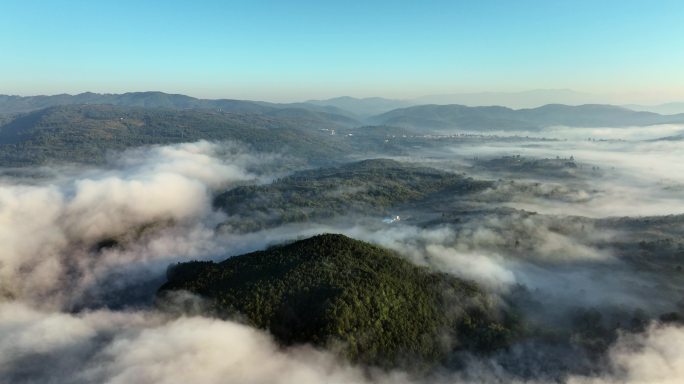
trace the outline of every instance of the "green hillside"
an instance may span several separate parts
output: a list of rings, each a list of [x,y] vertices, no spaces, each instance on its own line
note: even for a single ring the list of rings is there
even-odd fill
[[[345,141],[320,132],[312,127],[317,127],[319,123],[311,120],[301,120],[293,118],[277,118],[256,114],[232,113],[203,110],[179,110],[121,107],[106,105],[78,105],[53,107],[21,115],[0,127],[0,166],[17,166],[51,164],[58,162],[70,162],[96,164],[103,162],[108,151],[153,144],[169,144],[195,141],[200,139],[217,141],[226,140],[238,141],[260,151],[286,153],[291,156],[321,161],[329,161],[348,153]]]
[[[146,92],[131,92],[120,94],[103,94],[88,92],[74,95],[64,94],[48,96],[20,96],[0,95],[0,114],[24,112],[28,112],[55,106],[78,105],[108,105],[128,107],[179,109],[210,109],[228,112],[270,114],[276,113],[282,109],[295,109],[301,112],[320,112],[328,114],[340,115],[338,119],[345,117],[344,122],[355,124],[355,116],[347,111],[331,106],[306,103],[288,103],[284,104],[232,99],[200,99],[180,94],[172,94],[154,91]]]
[[[160,288],[159,294],[163,297],[170,291],[187,290],[208,299],[212,310],[221,317],[243,316],[250,325],[269,330],[282,344],[311,343],[338,351],[352,361],[390,366],[408,362],[419,364],[438,362],[453,350],[465,349],[478,352],[490,351],[505,346],[515,334],[513,321],[497,308],[494,300],[473,283],[413,265],[389,251],[342,235],[326,234],[269,249],[231,258],[219,263],[207,262],[192,262],[179,264],[169,269],[167,283]]]
[[[684,123],[684,115],[660,115],[655,113],[635,111],[624,108],[608,105],[588,105],[572,106],[556,104],[550,104],[538,108],[517,110],[499,106],[471,107],[460,105],[423,105],[393,110],[380,115],[374,116],[369,120],[375,124],[380,124],[428,130],[433,129],[438,130],[457,129],[477,131],[518,130],[538,130],[552,126],[591,127],[611,127],[644,126],[659,124]]]
[[[248,231],[289,222],[298,222],[316,219],[323,219],[345,214],[389,214],[388,209],[409,201],[416,201],[435,193],[449,193],[455,196],[480,191],[490,186],[492,182],[475,180],[466,176],[417,165],[384,159],[372,159],[329,168],[324,168],[298,172],[267,185],[238,187],[227,191],[217,196],[214,203],[216,207],[220,208],[231,216],[226,223],[235,229]]]

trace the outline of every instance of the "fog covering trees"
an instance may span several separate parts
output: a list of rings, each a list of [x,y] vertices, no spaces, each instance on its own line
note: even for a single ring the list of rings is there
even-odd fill
[[[472,132],[449,126],[447,132],[398,128],[335,125],[331,135],[332,121],[257,113],[96,106],[69,106],[3,118],[0,191],[0,382],[63,382],[193,382],[526,383],[678,383],[684,376],[684,332],[681,322],[684,309],[683,230],[684,151],[681,126],[572,128],[554,127],[534,131]],[[371,324],[346,328],[362,348],[344,358],[352,343],[330,343],[310,338],[284,338],[271,326],[279,311],[262,312],[279,302],[280,277],[261,281],[259,292],[242,271],[274,263],[268,256],[300,261],[308,253],[291,251],[297,242],[324,233],[337,233],[366,243],[335,236],[328,250],[350,249],[330,266],[317,257],[311,264],[276,270],[293,272],[282,292],[332,282],[352,296],[390,305],[375,288],[381,283],[424,304],[425,313],[401,305],[391,326],[416,325],[415,331],[387,333]],[[198,280],[170,297],[163,308],[155,306],[156,291],[165,283],[168,266],[193,261],[221,284]],[[475,348],[481,333],[459,333],[459,320],[467,315],[477,324],[500,324],[505,337],[488,339],[493,348]],[[443,354],[427,369],[411,369],[413,345],[441,345]],[[325,321],[378,319],[365,303],[343,316],[324,317]],[[391,349],[391,364],[373,358],[373,344],[388,340],[406,348]],[[459,299],[467,291],[475,303],[436,306],[434,299],[451,291]],[[424,328],[441,322],[444,315],[453,320],[425,344]],[[337,309],[338,292],[322,291],[331,302],[310,300],[300,307],[309,310],[310,302]],[[372,280],[340,273],[365,267]],[[431,278],[455,289],[434,289]],[[223,313],[214,301],[214,294],[226,301]],[[366,340],[359,329],[377,330]],[[516,323],[508,323],[505,314],[515,314]],[[373,256],[384,262],[364,265]],[[223,291],[224,282],[240,289]],[[382,222],[388,216],[402,218],[398,221]]]

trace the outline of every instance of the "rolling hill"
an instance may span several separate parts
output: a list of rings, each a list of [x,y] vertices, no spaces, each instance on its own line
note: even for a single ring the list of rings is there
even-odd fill
[[[349,152],[344,141],[318,131],[317,126],[334,124],[291,117],[271,117],[260,114],[217,112],[208,110],[184,110],[112,106],[108,105],[72,105],[52,107],[20,115],[0,127],[0,166],[19,166],[49,164],[64,162],[95,164],[103,162],[108,151],[153,144],[169,144],[201,140],[229,140],[238,141],[260,151],[287,153],[292,156],[314,161],[329,162]]]
[[[331,167],[298,172],[267,185],[243,186],[229,190],[217,196],[213,204],[231,216],[223,224],[235,230],[250,231],[266,227],[280,225],[284,223],[326,219],[341,215],[360,214],[388,215],[388,209],[410,201],[419,201],[434,193],[449,193],[452,197],[480,191],[492,185],[491,182],[474,180],[459,174],[451,173],[413,164],[383,159],[373,159]]]
[[[684,123],[684,114],[676,115],[661,115],[649,112],[639,112],[619,107],[607,105],[591,105],[571,106],[556,104],[551,104],[532,109],[522,109],[516,110],[499,106],[481,107],[470,107],[459,105],[424,105],[394,110],[369,119],[375,124],[390,125],[411,128],[417,128],[439,130],[457,129],[475,131],[495,131],[538,130],[551,126],[590,127],[615,127],[638,126],[673,123]]]
[[[241,316],[251,325],[268,330],[283,344],[311,343],[333,349],[352,361],[391,367],[404,363],[415,365],[438,362],[453,350],[489,351],[505,346],[515,334],[515,320],[497,307],[493,299],[473,283],[416,266],[385,249],[341,235],[326,234],[248,254],[229,258],[219,263],[199,262],[182,263],[169,268],[168,282],[160,288],[158,294],[161,299],[171,292],[180,290],[195,293],[208,300],[211,312],[226,319]]]
[[[254,114],[277,115],[283,110],[288,110],[287,114],[292,117],[311,118],[321,114],[317,118],[330,118],[348,126],[353,126],[358,124],[354,115],[344,110],[331,106],[321,106],[305,103],[298,103],[282,104],[252,101],[225,99],[201,99],[179,94],[169,94],[161,92],[133,92],[121,94],[100,94],[87,92],[75,95],[31,96],[24,97],[18,96],[0,95],[0,113],[15,113],[28,112],[55,106],[82,105],[110,105],[128,107],[177,109],[208,109],[225,112],[250,113]]]

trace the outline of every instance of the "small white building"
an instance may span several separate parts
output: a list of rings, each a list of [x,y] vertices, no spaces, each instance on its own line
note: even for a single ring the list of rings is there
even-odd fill
[[[400,221],[400,216],[396,215],[398,216],[390,217],[383,219],[383,223],[390,224]]]

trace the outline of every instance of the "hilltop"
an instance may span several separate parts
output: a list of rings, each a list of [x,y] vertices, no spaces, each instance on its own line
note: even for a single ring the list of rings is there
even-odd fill
[[[232,216],[225,223],[233,228],[247,231],[286,223],[329,218],[346,214],[381,215],[388,214],[388,209],[410,201],[418,201],[436,193],[448,193],[452,196],[459,196],[480,191],[491,186],[492,182],[476,180],[460,174],[443,171],[415,164],[401,162],[385,159],[372,159],[337,166],[297,172],[267,185],[237,187],[219,194],[213,204]]]
[[[408,362],[415,365],[438,362],[454,349],[484,352],[506,346],[515,333],[513,320],[497,308],[493,299],[473,283],[416,266],[385,249],[341,235],[326,234],[248,254],[229,258],[220,263],[206,262],[181,263],[169,269],[168,282],[159,289],[161,298],[171,291],[186,290],[209,300],[211,310],[220,317],[243,316],[249,324],[268,330],[283,344],[311,343],[336,350],[352,361],[390,366]]]

